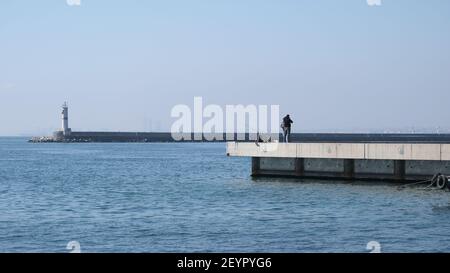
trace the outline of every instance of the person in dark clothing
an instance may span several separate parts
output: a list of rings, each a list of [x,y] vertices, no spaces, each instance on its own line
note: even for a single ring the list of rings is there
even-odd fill
[[[284,139],[284,142],[288,143],[290,142],[291,126],[291,125],[293,122],[291,119],[289,114],[283,118],[282,126]]]

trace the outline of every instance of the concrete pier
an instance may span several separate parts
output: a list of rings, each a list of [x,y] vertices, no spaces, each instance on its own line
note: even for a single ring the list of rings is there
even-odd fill
[[[286,176],[316,178],[388,180],[400,181],[409,180],[413,181],[427,179],[438,173],[450,175],[450,144],[446,143],[324,143],[261,143],[239,142],[227,142],[227,156],[252,157],[252,176]]]

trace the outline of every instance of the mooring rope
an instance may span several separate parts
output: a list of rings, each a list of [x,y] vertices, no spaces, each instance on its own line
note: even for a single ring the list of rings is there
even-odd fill
[[[435,184],[437,179],[441,174],[439,173],[440,174],[435,174],[431,179],[420,181],[412,183],[405,184],[398,187],[398,189],[403,189],[409,186],[411,186],[421,184],[430,183],[423,189],[427,189],[431,187]]]
[[[433,186],[431,185],[435,184],[430,182],[434,182],[430,179],[428,180],[427,180],[411,183],[402,185],[398,187],[398,189],[402,189],[407,187],[410,186],[421,184],[429,183],[431,183],[427,186]]]

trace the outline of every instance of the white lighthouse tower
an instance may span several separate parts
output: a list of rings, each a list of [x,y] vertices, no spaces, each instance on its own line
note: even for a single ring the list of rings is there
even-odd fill
[[[68,116],[68,106],[67,102],[64,102],[63,106],[62,104],[62,131],[64,136],[66,136],[70,135],[71,131],[70,127],[69,129]]]

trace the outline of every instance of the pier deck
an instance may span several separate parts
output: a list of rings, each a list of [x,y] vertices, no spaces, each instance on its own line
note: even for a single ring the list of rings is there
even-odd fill
[[[418,180],[429,178],[437,173],[450,174],[450,143],[383,143],[377,142],[359,143],[330,143],[323,142],[287,143],[261,143],[239,142],[227,142],[227,156],[252,157],[252,176],[286,176],[318,178],[367,179],[404,181],[408,180]]]

